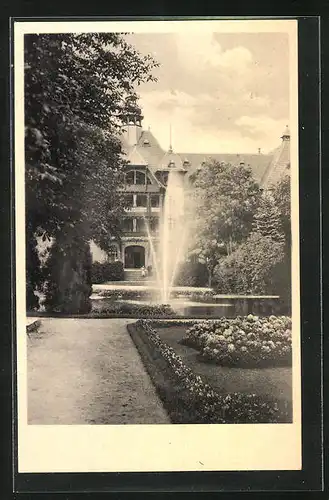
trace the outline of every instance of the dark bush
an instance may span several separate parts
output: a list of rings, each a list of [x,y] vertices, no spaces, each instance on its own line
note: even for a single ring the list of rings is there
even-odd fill
[[[179,269],[178,274],[175,281],[176,286],[193,286],[198,287],[206,286],[208,281],[208,272],[205,264],[198,262],[192,262],[188,261],[188,262],[183,263]]]
[[[259,233],[252,233],[247,240],[237,247],[233,253],[222,259],[216,267],[214,273],[215,289],[220,293],[245,294],[277,294],[275,283],[275,277],[277,273],[278,266],[282,265],[284,258],[284,244],[273,240],[269,236],[264,236]]]
[[[92,292],[91,269],[91,252],[88,244],[81,240],[78,235],[70,236],[64,236],[57,239],[53,245],[45,268],[45,300],[44,304],[47,312],[56,312],[68,314],[83,314],[91,312],[91,305],[90,296]]]
[[[124,271],[123,262],[117,261],[112,263],[110,262],[106,262],[102,263],[98,262],[94,262],[92,265],[92,283],[96,284],[100,284],[109,281],[124,281]]]

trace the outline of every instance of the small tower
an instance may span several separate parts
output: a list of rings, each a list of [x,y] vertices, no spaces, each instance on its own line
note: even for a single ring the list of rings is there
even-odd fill
[[[170,139],[168,151],[164,155],[157,166],[157,175],[161,180],[164,185],[167,185],[169,173],[173,172],[177,179],[179,176],[182,180],[185,175],[187,171],[187,165],[184,161],[184,163],[179,155],[173,151],[172,142],[172,130],[170,124]]]
[[[133,95],[126,98],[124,108],[120,117],[123,123],[123,135],[129,146],[133,146],[137,145],[142,133],[142,124],[143,116],[140,108],[137,103],[137,95]]]
[[[287,124],[286,127],[281,137],[282,141],[290,141],[290,130]]]

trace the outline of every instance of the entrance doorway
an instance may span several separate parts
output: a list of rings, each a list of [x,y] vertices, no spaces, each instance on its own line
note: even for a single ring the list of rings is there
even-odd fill
[[[124,267],[127,269],[133,269],[133,268],[137,269],[142,267],[145,266],[145,249],[144,247],[135,245],[136,246],[132,246],[126,247],[125,252],[125,263]]]

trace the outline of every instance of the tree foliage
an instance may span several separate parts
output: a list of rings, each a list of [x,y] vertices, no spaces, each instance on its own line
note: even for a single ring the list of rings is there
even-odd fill
[[[274,241],[271,237],[263,235],[259,233],[252,233],[233,253],[225,257],[217,266],[214,273],[216,282],[216,286],[221,293],[262,294],[271,294],[277,292],[276,285],[277,284],[276,277],[277,270],[284,259],[284,246],[282,242]]]
[[[261,193],[258,185],[253,178],[251,170],[241,165],[233,165],[225,164],[214,161],[210,161],[194,175],[192,190],[193,194],[194,220],[192,233],[194,237],[191,242],[191,252],[198,255],[206,264],[209,272],[209,284],[210,286],[212,273],[219,260],[225,255],[231,253],[237,245],[247,237],[252,229],[254,213],[259,203]]]
[[[290,187],[290,177],[286,176],[273,189],[270,193],[264,193],[260,200],[254,219],[253,228],[247,240],[241,242],[233,253],[223,258],[218,264],[214,272],[216,287],[221,293],[266,294],[275,294],[279,295],[287,311],[291,311],[291,244]]]
[[[273,197],[270,193],[265,192],[260,199],[259,205],[256,211],[254,216],[253,227],[253,231],[261,234],[261,235],[270,237],[273,241],[277,241],[281,242],[284,241],[284,235],[281,223],[280,212],[277,206]]]
[[[151,57],[141,55],[118,34],[91,33],[87,34],[25,35],[25,156],[27,219],[29,227],[27,248],[34,244],[32,240],[37,235],[58,240],[51,250],[63,263],[53,275],[48,267],[48,291],[52,287],[65,286],[60,272],[61,268],[67,279],[72,279],[77,282],[86,278],[83,268],[89,259],[86,252],[79,252],[78,240],[83,249],[91,238],[105,249],[112,235],[117,235],[120,227],[119,218],[124,204],[119,191],[123,177],[124,160],[118,135],[125,117],[131,112],[131,97],[136,98],[135,86],[152,78],[151,71],[155,64]],[[82,273],[79,279],[63,269],[67,266],[66,257],[72,263],[75,259],[71,255],[72,248],[76,250],[78,258],[86,258],[86,263],[75,269]],[[29,258],[27,272],[29,282],[34,283],[33,274],[37,271],[29,266]],[[50,304],[53,296],[64,297],[63,293],[50,292]],[[59,258],[58,241],[62,244],[63,253]],[[85,293],[89,290],[86,284]]]
[[[151,78],[150,71],[155,64],[150,57],[142,57],[118,34],[86,34],[26,35],[25,42],[25,145],[27,200],[28,217],[34,228],[53,236],[75,224],[86,223],[85,237],[99,236],[99,230],[106,220],[106,232],[115,229],[115,209],[120,206],[116,189],[124,163],[118,133],[136,84]],[[104,216],[105,211],[106,217],[98,224],[98,216]]]
[[[279,216],[281,229],[285,237],[285,241],[288,248],[291,244],[291,180],[289,175],[287,175],[282,178],[274,188],[272,192],[273,199],[276,206],[279,212]]]

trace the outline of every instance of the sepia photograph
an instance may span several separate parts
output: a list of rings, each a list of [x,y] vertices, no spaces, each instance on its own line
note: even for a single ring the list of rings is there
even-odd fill
[[[22,472],[90,471],[225,470],[300,469],[300,377],[297,64],[297,22],[292,20],[222,21],[47,22],[16,22],[15,29],[15,152],[17,259],[18,454]],[[231,443],[236,442],[231,452],[218,451],[219,443]],[[117,456],[108,458],[109,443],[115,443]],[[71,451],[63,454],[65,439]],[[31,445],[39,450],[33,456]],[[272,453],[263,454],[270,445]]]

